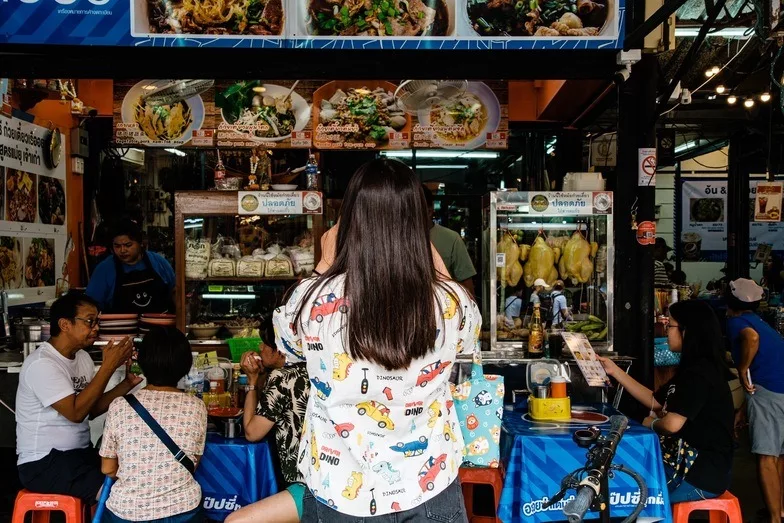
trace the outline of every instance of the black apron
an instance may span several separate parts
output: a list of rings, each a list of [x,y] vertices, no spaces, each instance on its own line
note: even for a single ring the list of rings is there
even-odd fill
[[[142,260],[145,266],[143,270],[137,270],[125,273],[122,262],[114,255],[116,274],[115,287],[111,309],[113,313],[173,313],[174,307],[169,288],[163,280],[153,268],[147,252],[145,252]]]

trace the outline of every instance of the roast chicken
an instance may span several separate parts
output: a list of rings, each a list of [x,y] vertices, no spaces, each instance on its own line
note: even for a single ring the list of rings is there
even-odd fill
[[[526,256],[525,264],[523,267],[523,276],[526,287],[532,287],[535,280],[541,278],[546,281],[548,285],[552,285],[558,278],[558,272],[555,265],[560,256],[560,249],[557,248],[553,249],[546,243],[543,237],[538,236],[530,248],[530,250],[523,248]]]
[[[594,266],[593,259],[596,255],[599,246],[595,242],[589,243],[578,230],[571,237],[565,244],[563,254],[559,263],[559,271],[562,278],[565,279],[570,278],[573,284],[588,282],[594,270]]]
[[[498,278],[502,285],[516,286],[518,283],[523,273],[523,269],[519,261],[520,249],[515,240],[510,234],[504,234],[503,238],[497,243],[497,253],[505,253],[505,266],[498,269]]]

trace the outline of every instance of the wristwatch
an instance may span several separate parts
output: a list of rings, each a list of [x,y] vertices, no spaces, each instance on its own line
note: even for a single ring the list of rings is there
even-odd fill
[[[256,386],[254,385],[249,385],[245,386],[245,391],[246,393],[252,391],[256,390]]]

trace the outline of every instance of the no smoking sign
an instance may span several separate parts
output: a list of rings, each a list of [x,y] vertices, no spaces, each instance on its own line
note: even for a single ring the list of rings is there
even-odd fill
[[[638,148],[638,186],[655,186],[656,180],[655,180],[657,161],[656,148]]]

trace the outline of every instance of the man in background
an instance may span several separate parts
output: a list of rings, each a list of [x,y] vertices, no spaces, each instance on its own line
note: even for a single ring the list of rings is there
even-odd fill
[[[451,277],[462,285],[470,294],[474,296],[473,278],[477,273],[469,255],[464,241],[457,232],[432,222],[430,232],[430,239],[444,262]],[[431,221],[434,217],[434,197],[432,193],[427,187],[422,186],[428,205]]]
[[[658,287],[661,286],[669,286],[670,282],[664,262],[666,261],[668,252],[672,250],[667,244],[664,238],[659,238],[655,239],[654,254],[654,285]]]

